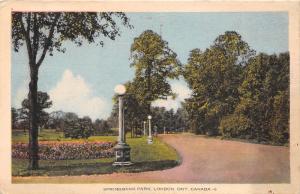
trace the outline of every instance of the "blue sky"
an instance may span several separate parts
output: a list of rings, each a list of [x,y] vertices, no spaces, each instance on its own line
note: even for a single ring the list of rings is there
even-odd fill
[[[127,13],[130,19],[130,23],[135,27],[131,30],[123,27],[121,28],[122,34],[115,41],[105,40],[105,47],[97,46],[94,44],[85,44],[79,48],[69,41],[64,44],[67,50],[66,53],[54,53],[53,57],[47,56],[40,69],[39,80],[39,90],[48,92],[53,102],[53,106],[49,111],[57,110],[72,111],[77,113],[81,116],[88,115],[94,119],[99,118],[106,118],[110,113],[112,105],[112,99],[114,86],[132,79],[134,75],[134,69],[129,67],[130,63],[130,47],[134,38],[138,36],[144,31],[148,29],[161,33],[163,39],[169,43],[169,47],[177,53],[179,58],[182,63],[186,63],[190,49],[199,48],[203,50],[211,45],[216,37],[226,31],[237,31],[250,46],[258,52],[264,52],[270,54],[288,51],[288,14],[285,12],[262,12],[228,13],[184,13]],[[12,52],[12,105],[19,108],[21,102],[28,92],[27,86],[29,81],[28,74],[27,58],[25,46],[18,53]],[[177,100],[158,101],[153,104],[170,108],[178,108],[181,101],[188,96],[190,92],[183,80],[171,82],[173,90],[180,95]]]

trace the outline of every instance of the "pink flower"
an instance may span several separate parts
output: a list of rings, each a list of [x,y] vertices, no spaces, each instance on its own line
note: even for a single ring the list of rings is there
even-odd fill
[[[44,141],[39,142],[39,158],[43,160],[54,160],[77,159],[89,159],[106,158],[114,156],[113,148],[116,142],[82,142],[79,141],[75,142],[66,142]],[[28,159],[29,155],[28,154],[28,144],[22,143],[16,143],[12,145],[12,158],[21,159]]]

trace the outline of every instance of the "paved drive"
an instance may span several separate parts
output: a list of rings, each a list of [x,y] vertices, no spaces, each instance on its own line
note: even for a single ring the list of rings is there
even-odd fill
[[[58,182],[62,178],[64,183],[68,182],[73,183],[86,182],[91,183],[96,182],[101,183],[105,182],[114,183],[135,183],[139,182],[152,183],[284,183],[289,182],[289,147],[263,145],[246,143],[234,141],[228,141],[186,134],[182,135],[178,134],[176,135],[161,135],[160,138],[178,151],[182,158],[182,164],[174,168],[161,171],[154,171],[138,173],[117,173],[105,175],[77,176],[63,177],[34,177],[28,178],[42,183],[44,178],[46,182]]]

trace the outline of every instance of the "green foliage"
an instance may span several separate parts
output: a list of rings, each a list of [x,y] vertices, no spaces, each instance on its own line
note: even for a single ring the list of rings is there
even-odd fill
[[[38,121],[38,125],[41,127],[47,123],[49,116],[49,114],[43,110],[50,108],[52,105],[52,101],[50,100],[50,96],[45,92],[38,91],[37,96],[38,96],[37,101],[37,105]],[[28,122],[30,114],[30,107],[28,98],[25,98],[22,102],[22,109],[20,114],[22,118],[19,119],[26,119],[27,121]]]
[[[252,136],[259,141],[270,141],[275,144],[288,142],[288,133],[289,129],[288,125],[289,117],[289,56],[287,52],[278,56],[272,55],[260,54],[248,63],[245,70],[245,76],[243,82],[239,88],[240,94],[240,101],[239,105],[236,109],[236,113],[245,115],[252,123],[252,129],[254,132]]]
[[[49,114],[49,118],[46,126],[48,127],[46,128],[54,129],[58,131],[63,131],[64,118],[66,113],[62,111],[54,111],[50,113]]]
[[[93,122],[94,135],[118,135],[112,130],[111,129],[109,125],[109,122],[106,120],[100,119],[96,119],[94,123]]]
[[[132,83],[135,89],[135,95],[138,101],[143,104],[147,104],[149,113],[150,107],[151,102],[157,99],[165,99],[169,96],[174,95],[171,90],[171,87],[167,80],[168,78],[172,79],[176,78],[180,75],[181,69],[181,65],[177,58],[176,53],[170,49],[167,42],[163,40],[161,36],[154,32],[150,30],[145,30],[139,37],[135,38],[133,43],[131,46],[131,54],[132,62],[131,66],[135,68],[135,77]]]
[[[163,40],[161,36],[150,30],[145,30],[139,37],[135,38],[133,43],[131,46],[131,56],[132,62],[131,66],[135,68],[135,78],[131,81],[125,84],[127,90],[124,96],[125,129],[127,132],[131,130],[132,137],[143,132],[143,122],[147,120],[147,115],[151,114],[156,123],[156,128],[161,118],[155,118],[160,116],[159,114],[151,113],[151,102],[158,99],[165,99],[169,96],[173,96],[175,95],[172,91],[167,79],[171,79],[178,78],[181,72],[181,65],[177,58],[176,53],[169,48],[167,42]],[[111,115],[108,120],[111,124],[113,120],[117,124],[118,106],[118,99],[116,95],[114,98],[115,104]],[[162,124],[160,130],[166,125]]]
[[[258,142],[265,142],[277,144],[286,144],[289,140],[289,53],[284,53],[277,55],[258,54],[254,57],[254,51],[244,42],[239,34],[235,32],[226,32],[217,38],[212,46],[204,51],[197,49],[192,50],[184,70],[184,76],[192,92],[192,96],[184,102],[183,106],[188,113],[189,120],[188,122],[190,130],[198,134],[204,134],[215,135],[219,133],[225,137],[250,138],[254,139]]]
[[[143,121],[147,122],[146,127],[148,132],[148,118],[147,120],[148,113],[148,109],[147,105],[137,99],[134,86],[131,81],[125,84],[127,89],[126,93],[123,97],[124,105],[125,132],[131,132],[131,137],[135,136],[143,133]],[[156,128],[158,133],[163,133],[165,127],[166,132],[176,132],[185,130],[187,121],[187,112],[183,109],[179,109],[175,113],[173,109],[167,110],[162,107],[151,107],[152,126]],[[110,117],[108,119],[109,122],[112,122],[114,119],[114,123],[118,123],[118,98],[116,95],[114,98],[115,103]]]
[[[181,132],[185,130],[186,129],[187,117],[185,110],[180,108],[175,112],[173,109],[167,110],[163,107],[152,107],[151,111],[152,117],[152,125],[157,128],[157,132],[159,133],[163,133],[165,128],[166,133],[175,132]]]
[[[145,121],[147,117],[147,105],[143,103],[144,102],[138,100],[137,95],[136,93],[137,89],[132,83],[133,82],[128,82],[125,84],[126,90],[126,92],[124,96],[122,96],[123,100],[124,116],[124,120],[125,132],[131,132],[131,137],[135,136],[137,133],[141,133],[143,126],[143,121]],[[118,121],[119,107],[118,102],[119,104],[119,98],[116,94],[113,98],[114,103],[110,117],[107,120],[108,125],[112,128],[118,128]]]
[[[191,98],[186,100],[185,105],[186,109],[189,113],[190,119],[195,121],[191,122],[196,133],[202,133],[217,134],[220,121],[222,117],[233,112],[235,107],[239,100],[238,95],[238,88],[242,79],[242,74],[243,66],[252,56],[254,52],[251,50],[246,42],[242,40],[241,36],[235,32],[225,32],[225,34],[219,36],[211,47],[203,52],[199,49],[195,49],[190,52],[188,63],[185,67],[184,72],[184,76],[189,86],[193,93]]]
[[[144,102],[139,100],[138,97],[137,92],[138,88],[131,82],[128,82],[125,84],[127,91],[124,97],[124,108],[125,130],[127,131],[131,131],[132,136],[134,136],[138,134],[141,134],[143,122],[147,117],[147,106]]]
[[[11,109],[11,125],[12,129],[16,129],[17,124],[18,120],[18,112],[13,106]]]
[[[124,106],[125,132],[131,132],[131,137],[135,136],[138,134],[142,134],[143,130],[143,121],[147,122],[147,132],[148,130],[148,118],[147,120],[148,112],[148,105],[138,99],[137,94],[136,95],[137,90],[136,86],[132,82],[128,82],[125,84],[126,88],[126,94],[122,97],[124,102],[123,106]],[[155,107],[151,107],[151,112],[153,129],[156,128],[158,133],[163,133],[165,128],[167,132],[183,131],[186,127],[187,114],[184,109],[179,109],[175,113],[173,109],[167,111],[165,108]],[[115,123],[118,123],[118,97],[115,95],[114,100],[115,103],[111,115],[108,119],[110,121],[113,119]]]
[[[251,127],[250,120],[244,116],[242,115],[236,115],[232,114],[224,117],[223,118],[220,123],[220,126],[219,126],[222,136],[230,138],[242,137],[246,137],[247,131],[251,129]]]
[[[32,57],[41,49],[41,50],[45,49],[52,56],[54,50],[61,52],[65,52],[65,50],[62,46],[64,41],[73,41],[76,45],[81,46],[84,40],[90,43],[96,42],[98,37],[103,36],[113,40],[120,35],[120,30],[118,24],[121,24],[127,27],[132,28],[132,27],[129,23],[129,19],[123,12],[103,12],[99,13],[93,12],[12,12],[12,32],[13,44],[15,51],[18,51],[20,46],[26,43]],[[42,55],[39,61],[34,61],[41,64],[44,56]],[[98,44],[103,45],[103,40],[98,39]],[[120,23],[116,22],[116,19],[120,19]],[[29,45],[27,41],[31,41]],[[33,36],[29,37],[31,33]]]
[[[65,120],[64,127],[64,134],[67,139],[69,137],[77,139],[80,138],[87,138],[91,136],[93,134],[92,123],[91,119],[89,117],[86,117],[82,118],[74,118]]]

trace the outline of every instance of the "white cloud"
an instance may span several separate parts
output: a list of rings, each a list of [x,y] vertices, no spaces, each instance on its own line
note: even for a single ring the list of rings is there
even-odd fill
[[[49,91],[50,98],[53,102],[53,106],[48,110],[50,111],[57,110],[61,110],[67,112],[74,112],[80,116],[90,116],[94,120],[98,118],[105,118],[109,116],[110,108],[107,101],[100,97],[92,95],[92,89],[90,85],[79,75],[75,75],[68,69],[64,71],[64,72],[61,80],[57,83],[55,87]]]
[[[173,97],[168,97],[167,100],[157,100],[152,103],[152,106],[164,107],[168,110],[172,109],[172,108],[176,111],[177,109],[181,107],[181,105],[180,103],[185,99],[191,96],[191,92],[190,90],[185,83],[181,82],[178,81],[178,82],[171,83],[171,87],[173,92],[177,94],[177,97],[174,99],[171,98]]]

